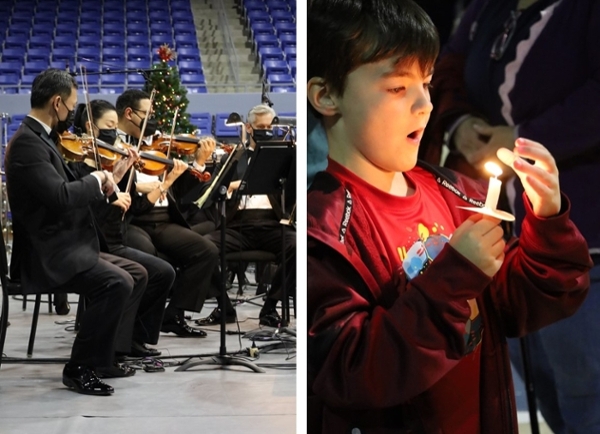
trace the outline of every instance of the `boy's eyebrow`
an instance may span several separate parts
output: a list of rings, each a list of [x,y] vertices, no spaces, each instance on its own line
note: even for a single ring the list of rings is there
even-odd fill
[[[396,69],[389,71],[382,74],[382,78],[397,77],[407,77],[412,79],[416,78],[414,74],[411,71],[403,69]],[[427,77],[433,75],[434,69],[433,71],[433,67],[424,77]]]

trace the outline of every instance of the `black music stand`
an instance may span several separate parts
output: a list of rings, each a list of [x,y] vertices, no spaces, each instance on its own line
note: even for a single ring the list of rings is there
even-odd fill
[[[295,147],[293,141],[258,141],[249,165],[245,172],[238,191],[239,195],[256,195],[279,194],[281,198],[282,212],[286,218],[286,207],[285,203],[286,191],[290,191],[288,179],[294,181],[292,185],[295,190],[295,176],[290,177],[291,172],[295,174]],[[281,327],[288,327],[290,320],[290,316],[288,298],[286,286],[286,255],[285,234],[287,225],[282,223],[281,227],[282,247],[282,322]]]
[[[226,204],[228,187],[235,173],[238,161],[243,151],[241,144],[229,157],[223,165],[215,177],[211,185],[199,199],[195,202],[201,209],[215,204],[220,211],[220,229],[221,243],[220,254],[221,276],[220,289],[221,305],[222,309],[221,313],[220,330],[220,348],[219,355],[215,355],[207,359],[192,361],[193,356],[175,370],[178,371],[185,371],[193,367],[200,365],[206,365],[229,366],[236,365],[246,367],[257,373],[265,373],[266,371],[247,360],[242,358],[227,354],[226,345],[226,315],[224,311],[224,307],[226,303],[227,292],[226,283],[227,277],[225,272],[226,268]]]

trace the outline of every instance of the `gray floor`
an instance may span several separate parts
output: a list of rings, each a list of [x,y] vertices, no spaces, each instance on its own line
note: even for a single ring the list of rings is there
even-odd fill
[[[42,432],[46,434],[164,433],[189,429],[202,434],[227,433],[261,434],[269,431],[286,434],[296,432],[296,395],[295,344],[287,343],[288,347],[261,354],[255,364],[265,366],[266,373],[255,373],[244,367],[196,367],[184,372],[175,372],[175,367],[167,367],[164,373],[149,373],[139,370],[134,377],[107,380],[115,389],[114,395],[107,397],[93,397],[80,395],[66,389],[61,382],[62,364],[3,364],[0,373],[0,434],[25,434]],[[74,336],[73,332],[65,330],[64,320],[73,320],[76,306],[72,306],[72,315],[64,317],[48,313],[47,305],[43,303],[33,357],[37,358],[50,357],[68,357]],[[157,346],[164,354],[177,356],[219,354],[220,338],[217,326],[206,329],[209,337],[202,339],[185,339],[163,333]],[[33,303],[23,313],[20,301],[11,299],[9,320],[12,324],[8,329],[5,353],[8,357],[25,357]],[[258,307],[247,302],[238,306],[239,327],[243,331],[258,329]],[[239,336],[227,335],[227,352],[240,350]],[[211,304],[193,318],[205,316],[215,307]],[[251,347],[252,341],[242,338],[241,348]],[[164,362],[185,361],[184,356],[173,359],[162,358]],[[228,324],[227,330],[237,330],[236,324]],[[270,342],[255,342],[260,347]],[[70,300],[76,302],[77,296],[71,295]]]

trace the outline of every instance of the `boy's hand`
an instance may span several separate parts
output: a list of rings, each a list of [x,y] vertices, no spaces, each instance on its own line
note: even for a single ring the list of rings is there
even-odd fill
[[[505,242],[503,238],[503,229],[499,226],[500,220],[480,214],[473,214],[459,226],[453,234],[449,242],[451,246],[471,262],[489,277],[493,277],[500,268],[504,259],[504,254]]]
[[[550,217],[559,213],[561,206],[561,200],[558,173],[558,170],[554,159],[548,150],[541,144],[524,138],[520,138],[516,140],[516,145],[514,151],[516,158],[512,166],[521,180],[525,191],[531,203],[534,214],[539,217]],[[533,164],[523,159],[534,160]]]

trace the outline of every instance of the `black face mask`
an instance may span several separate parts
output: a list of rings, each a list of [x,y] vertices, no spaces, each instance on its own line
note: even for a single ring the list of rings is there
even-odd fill
[[[252,137],[255,142],[262,141],[269,141],[273,139],[274,135],[273,130],[265,129],[253,129],[252,136]]]
[[[115,129],[98,129],[99,133],[97,138],[102,141],[110,145],[114,145],[115,142],[117,137],[117,130]]]
[[[55,110],[57,114],[58,122],[54,129],[58,134],[61,134],[68,130],[73,124],[74,120],[74,110],[68,110],[68,108],[61,99],[61,103],[67,108],[68,112],[67,116],[64,120],[60,120],[60,118],[58,118],[58,111]]]
[[[154,135],[154,134],[157,130],[158,122],[156,118],[148,118],[147,120],[146,127],[144,131],[144,136],[146,137]],[[143,125],[144,119],[140,118],[141,119],[139,125],[134,123],[140,130],[141,131]],[[138,109],[131,109],[137,113]]]

